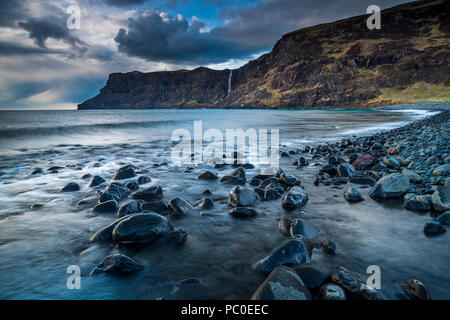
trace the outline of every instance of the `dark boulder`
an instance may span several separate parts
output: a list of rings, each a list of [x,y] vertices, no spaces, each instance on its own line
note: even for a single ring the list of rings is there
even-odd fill
[[[91,177],[88,183],[88,187],[94,187],[99,186],[106,182],[107,181],[100,176],[96,175]]]
[[[163,216],[153,213],[147,213],[143,214],[133,214],[127,216],[116,225],[112,233],[112,238],[115,243],[126,244],[150,244],[158,240],[172,230],[168,220]]]
[[[181,198],[177,197],[173,199],[171,199],[168,203],[168,207],[171,215],[174,216],[181,216],[190,213],[193,209],[192,205],[187,201]]]
[[[91,271],[90,275],[92,275],[103,272],[125,274],[129,274],[141,271],[144,267],[143,265],[129,257],[125,255],[119,254],[114,254],[109,256],[108,256],[102,260],[100,264],[99,264]]]
[[[301,181],[296,177],[295,176],[288,173],[282,173],[280,176],[280,183],[285,185],[289,187],[295,186],[299,186],[301,183]]]
[[[309,241],[313,241],[317,239],[320,235],[320,231],[319,230],[316,226],[311,223],[297,219],[296,219],[293,225],[291,226],[290,231],[291,236],[294,237],[299,235],[302,236]]]
[[[155,212],[159,214],[166,215],[169,213],[168,207],[162,200],[158,200],[156,201],[141,203],[141,210],[142,212],[146,212],[150,211],[151,212]]]
[[[290,211],[294,210],[303,206],[307,203],[309,198],[308,195],[304,189],[300,187],[296,186],[290,189],[283,197],[282,202],[282,207],[287,210]]]
[[[350,188],[348,188],[344,193],[344,198],[349,202],[359,202],[364,200],[363,196],[360,193],[356,188],[352,187]]]
[[[236,186],[231,189],[231,190],[229,194],[228,201],[229,205],[233,207],[253,207],[257,199],[255,192],[252,189],[240,186]]]
[[[113,213],[117,212],[118,208],[118,204],[117,201],[113,200],[109,200],[104,202],[103,202],[96,205],[92,210],[95,213]]]
[[[71,182],[67,184],[67,185],[60,189],[60,192],[73,192],[78,191],[80,190],[80,186],[77,183]]]
[[[218,177],[217,175],[210,171],[205,171],[205,172],[198,176],[197,179],[198,180],[214,180],[218,179]]]
[[[431,195],[417,195],[413,193],[409,193],[404,196],[404,207],[409,210],[416,211],[430,211],[432,206],[431,203]]]
[[[140,191],[135,192],[132,197],[135,199],[138,199],[143,200],[147,202],[151,202],[157,200],[161,200],[163,196],[163,191],[161,187],[159,186],[152,186],[147,188]]]
[[[113,178],[113,180],[122,180],[134,177],[136,176],[135,169],[135,167],[131,165],[127,165],[118,169]]]
[[[436,235],[441,234],[446,232],[446,229],[439,221],[433,220],[425,223],[424,229],[424,233],[427,235]]]
[[[229,210],[229,214],[234,217],[240,218],[253,217],[257,215],[257,211],[253,208],[249,207],[236,207]]]
[[[405,176],[399,173],[395,173],[383,177],[377,181],[377,183],[372,188],[369,193],[369,196],[375,200],[399,199],[403,197],[407,193],[410,188],[410,184],[409,179]]]
[[[434,210],[438,212],[445,212],[450,210],[450,186],[437,186],[436,189],[433,194],[431,199],[433,206]]]
[[[111,182],[108,186],[105,190],[105,191],[100,197],[100,202],[103,202],[109,200],[114,200],[119,201],[127,197],[130,193],[130,189],[120,183],[116,182]]]
[[[405,294],[409,297],[414,300],[432,300],[431,294],[427,288],[421,281],[417,280],[413,279],[415,280],[407,280],[400,283],[400,286]]]
[[[137,182],[133,181],[129,181],[131,182],[127,182],[125,185],[130,191],[134,192],[138,190],[139,190],[139,186]]]
[[[186,231],[182,229],[177,229],[179,230],[172,231],[162,236],[158,242],[160,244],[166,245],[167,244],[172,244],[177,246],[182,244],[186,241],[187,235]]]
[[[214,202],[212,199],[208,198],[203,198],[198,201],[194,203],[194,207],[197,207],[201,209],[202,210],[209,210],[213,208],[214,206]]]
[[[141,185],[146,184],[152,181],[150,177],[146,176],[139,176],[136,182],[137,182],[138,185]]]
[[[294,224],[295,223],[291,220],[287,218],[281,218],[278,223],[278,227],[283,234],[287,236],[291,236],[291,228]]]
[[[376,290],[368,287],[363,281],[362,276],[354,272],[350,271],[343,267],[339,267],[332,271],[330,276],[333,283],[343,288],[350,299],[357,300],[381,300],[381,299]]]
[[[118,217],[122,217],[130,214],[139,213],[141,212],[140,202],[138,201],[132,201],[120,207],[118,211],[117,210],[117,215]]]
[[[246,181],[246,172],[244,168],[243,167],[239,167],[232,171],[231,175],[227,175],[221,178],[220,182],[222,183],[229,184],[233,184],[244,185]]]

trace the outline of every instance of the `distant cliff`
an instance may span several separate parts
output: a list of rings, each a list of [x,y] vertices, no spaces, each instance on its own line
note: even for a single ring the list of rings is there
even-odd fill
[[[214,70],[202,67],[191,71],[186,70],[148,73],[135,72],[110,74],[106,85],[97,96],[78,105],[78,109],[113,109],[126,108],[135,109],[158,108],[295,108],[371,106],[404,102],[450,100],[450,0],[418,1],[381,11],[382,30],[369,30],[366,26],[367,15],[355,17],[335,22],[302,29],[285,35],[276,43],[272,51],[235,70]]]

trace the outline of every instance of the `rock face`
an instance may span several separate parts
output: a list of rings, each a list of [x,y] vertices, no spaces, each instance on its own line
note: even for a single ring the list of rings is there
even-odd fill
[[[103,259],[99,265],[98,265],[92,270],[91,275],[104,272],[113,273],[125,274],[129,274],[137,272],[143,269],[144,267],[143,265],[129,257],[125,255],[119,254],[114,254],[107,257]]]
[[[294,237],[284,242],[280,245],[271,251],[268,256],[257,262],[253,265],[253,269],[263,271],[269,273],[278,266],[283,265],[307,264],[311,262],[311,257],[307,246],[304,241],[302,237]]]
[[[404,196],[410,188],[409,179],[404,175],[397,173],[396,173],[385,176],[378,180],[374,187],[370,190],[369,195],[373,199],[377,200],[398,199]]]
[[[302,280],[293,269],[285,266],[280,266],[273,270],[268,277],[255,292],[249,300],[311,300],[311,295],[308,289]]]
[[[450,72],[450,53],[448,49],[450,24],[449,20],[450,5],[449,1],[416,1],[382,11],[382,29],[370,31],[366,26],[367,14],[339,21],[298,30],[284,35],[275,45],[272,51],[234,70],[213,70],[202,67],[189,71],[185,70],[147,73],[135,72],[110,74],[108,81],[97,96],[77,106],[79,110],[85,109],[204,108],[273,108],[277,107],[292,108],[300,106],[305,108],[335,106],[383,105],[401,102],[424,101],[436,91],[448,91]],[[412,89],[416,93],[414,97],[408,94]],[[228,83],[231,75],[231,88]]]
[[[309,198],[308,195],[304,189],[296,186],[297,187],[293,187],[283,196],[282,203],[282,207],[287,210],[290,211],[294,210],[303,206],[306,204]]]
[[[150,244],[156,241],[172,230],[167,219],[160,215],[152,213],[147,213],[145,214],[134,214],[127,216],[116,225],[112,233],[112,238],[115,243],[128,244]]]

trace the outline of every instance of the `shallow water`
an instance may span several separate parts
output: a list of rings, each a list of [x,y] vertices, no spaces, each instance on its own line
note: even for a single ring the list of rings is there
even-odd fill
[[[313,264],[325,270],[340,265],[364,274],[369,265],[380,265],[382,273],[382,296],[395,299],[399,281],[414,278],[423,281],[429,288],[434,298],[449,299],[450,262],[449,233],[433,238],[425,237],[422,230],[430,215],[419,215],[403,209],[401,203],[376,203],[367,196],[368,189],[360,189],[367,201],[349,205],[343,198],[343,189],[311,185],[316,168],[296,169],[292,164],[294,157],[282,158],[279,163],[283,169],[300,177],[310,197],[308,204],[301,210],[288,213],[281,208],[280,200],[257,203],[259,215],[253,219],[234,219],[229,216],[226,201],[231,186],[213,182],[196,181],[196,177],[210,167],[204,164],[197,167],[190,173],[184,173],[184,166],[178,167],[170,162],[172,131],[179,128],[193,130],[193,120],[203,120],[203,129],[252,128],[280,129],[281,151],[316,144],[357,134],[366,134],[395,127],[430,114],[429,105],[407,105],[394,108],[360,111],[206,110],[153,110],[0,112],[0,299],[127,299],[188,298],[247,299],[266,277],[252,270],[251,265],[286,238],[277,229],[277,218],[284,216],[304,219],[317,225],[326,238],[333,239],[337,246],[337,256],[331,257],[314,249]],[[75,205],[78,200],[93,196],[94,192],[81,177],[86,173],[98,174],[109,180],[120,166],[131,162],[153,180],[147,185],[157,184],[163,186],[165,202],[176,196],[195,202],[206,188],[213,188],[214,209],[196,213],[177,219],[169,218],[174,227],[186,229],[188,237],[183,246],[149,246],[141,248],[116,248],[108,244],[89,244],[89,237],[99,228],[113,221],[114,215],[92,215],[92,205],[81,207]],[[104,257],[114,252],[125,253],[145,264],[144,271],[128,277],[106,275],[88,276],[93,267]],[[79,265],[82,271],[81,290],[69,290],[66,286],[68,265]],[[203,285],[177,291],[175,285],[179,280],[197,278]],[[78,182],[83,189],[72,193],[58,193],[59,188],[72,181]],[[58,173],[31,176],[32,169],[39,167],[45,170],[52,166],[62,166]],[[230,172],[232,168],[212,169],[221,176]],[[36,203],[45,204],[40,210],[30,210],[30,205]],[[248,178],[259,173],[259,167],[247,171]],[[152,165],[163,160],[169,163],[153,169]],[[433,110],[449,105],[435,104]]]

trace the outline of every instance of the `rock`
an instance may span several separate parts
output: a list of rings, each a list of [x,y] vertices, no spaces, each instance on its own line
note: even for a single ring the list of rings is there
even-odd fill
[[[158,240],[171,231],[171,227],[167,219],[160,215],[153,213],[146,213],[144,214],[134,214],[126,216],[115,227],[112,233],[112,238],[115,243],[126,244],[150,244]]]
[[[139,176],[137,180],[137,184],[140,185],[146,184],[152,181],[150,177],[146,176]]]
[[[335,255],[336,253],[336,247],[335,243],[331,240],[323,240],[320,244],[320,246],[323,250],[326,253],[330,255]]]
[[[36,210],[40,209],[45,205],[40,203],[34,203],[36,204],[32,204],[30,207],[31,210]]]
[[[268,277],[255,292],[249,300],[311,300],[311,295],[308,289],[302,280],[295,271],[288,267],[284,266],[280,266],[273,270]]]
[[[101,228],[90,238],[90,242],[104,241],[108,241],[112,240],[112,233],[116,225],[121,221],[126,218],[128,217],[126,216],[123,217],[118,219],[112,223]]]
[[[431,195],[418,195],[411,193],[409,193],[404,196],[404,207],[409,210],[416,211],[430,211],[431,209]]]
[[[278,223],[278,227],[284,235],[289,236],[291,236],[291,228],[294,224],[295,223],[291,220],[287,218],[281,218]]]
[[[244,168],[243,167],[239,167],[234,170],[233,170],[231,174],[223,177],[221,178],[220,182],[227,184],[233,184],[244,185],[246,181],[246,172]]]
[[[423,179],[421,176],[412,171],[405,168],[402,170],[402,174],[408,177],[409,181],[412,183],[422,183]]]
[[[209,188],[205,190],[202,192],[202,195],[209,196],[211,196],[213,193],[211,189]]]
[[[413,279],[415,280],[407,280],[400,283],[400,286],[404,292],[407,296],[414,300],[432,300],[431,294],[424,284],[421,281]]]
[[[157,200],[161,200],[163,196],[163,191],[161,187],[159,186],[152,186],[147,188],[140,191],[138,191],[133,194],[133,198],[143,200],[147,202],[151,202]]]
[[[376,184],[376,180],[374,178],[367,176],[354,176],[349,179],[350,184],[351,183],[363,185],[368,185],[373,186]]]
[[[375,289],[371,289],[362,281],[362,277],[358,274],[350,271],[343,267],[339,267],[332,271],[330,276],[333,283],[343,288],[350,299],[357,300],[379,300],[381,299]]]
[[[434,210],[438,212],[442,212],[449,211],[450,209],[450,187],[448,186],[438,186],[433,194],[431,199],[433,206]]]
[[[97,175],[91,177],[88,183],[88,187],[95,187],[101,185],[107,181],[101,177]]]
[[[234,217],[239,218],[253,217],[257,215],[257,211],[254,209],[250,207],[236,207],[229,210],[229,214]]]
[[[339,157],[335,156],[330,156],[328,159],[328,164],[332,165],[336,165],[340,164],[343,160]]]
[[[446,230],[442,224],[439,221],[433,220],[425,223],[424,229],[424,233],[427,235],[436,235],[441,234],[446,232]]]
[[[167,206],[163,201],[159,200],[156,201],[141,203],[141,211],[144,212],[149,212],[147,211],[155,212],[159,214],[165,215],[169,213],[168,207]]]
[[[346,163],[342,163],[337,166],[337,176],[340,177],[351,177],[355,175],[355,169],[350,164]]]
[[[300,157],[296,163],[294,164],[300,167],[307,166],[309,165],[309,163],[304,157]]]
[[[218,179],[218,176],[210,171],[205,171],[205,172],[198,176],[197,179],[198,180],[214,180]]]
[[[204,300],[213,299],[212,293],[211,293],[209,288],[204,285],[200,280],[193,278],[185,279],[176,283],[173,287],[167,299],[170,300]]]
[[[144,267],[143,265],[129,257],[125,255],[119,254],[114,254],[109,256],[108,256],[102,260],[100,264],[99,264],[92,270],[90,275],[93,275],[99,273],[105,272],[112,273],[129,274],[137,272],[143,269]]]
[[[168,207],[171,215],[174,216],[181,216],[187,214],[193,210],[193,208],[191,204],[182,198],[177,197],[173,199],[171,199],[168,203]]]
[[[264,196],[262,200],[266,201],[270,201],[280,199],[282,195],[279,191],[273,188],[268,189],[264,190]]]
[[[448,211],[442,214],[438,217],[435,220],[439,222],[443,225],[450,225],[450,211]]]
[[[375,160],[373,156],[369,154],[362,154],[364,155],[360,155],[352,164],[353,167],[357,170],[361,170],[365,168],[367,168],[373,165],[374,161]]]
[[[283,265],[307,264],[311,263],[311,257],[307,246],[304,241],[303,237],[295,237],[285,241],[275,248],[264,258],[260,260],[253,265],[253,269],[263,271],[269,273],[278,266]]]
[[[332,165],[328,164],[330,165],[326,165],[319,168],[319,172],[323,172],[329,174],[330,176],[334,176],[337,175],[337,169],[335,165]]]
[[[231,189],[231,190],[229,194],[228,202],[230,206],[235,207],[253,207],[257,199],[255,193],[252,189],[240,186],[236,186]]]
[[[183,229],[179,229],[168,233],[161,238],[161,239],[157,242],[164,245],[169,244],[173,244],[177,246],[183,244],[185,241],[187,237],[187,233]]]
[[[127,182],[125,185],[129,190],[133,192],[139,190],[139,186],[137,182],[133,181],[129,181],[131,182]]]
[[[59,192],[73,192],[81,190],[80,189],[80,187],[77,183],[71,182],[65,186],[62,188],[61,188]]]
[[[318,296],[319,300],[347,300],[345,292],[340,286],[333,284],[328,284],[330,283],[323,285],[319,292]]]
[[[92,176],[92,174],[87,173],[89,174],[84,174],[81,178],[81,179],[86,180],[91,178]]]
[[[264,201],[265,195],[266,190],[259,188],[255,188],[254,191],[257,196],[258,199]]]
[[[301,207],[305,205],[308,201],[309,200],[308,195],[304,190],[303,188],[296,186],[294,187],[293,187],[283,196],[282,201],[282,207],[287,210],[290,211],[294,210]]]
[[[140,202],[138,201],[132,201],[120,207],[118,211],[117,210],[117,215],[118,217],[122,217],[130,214],[139,213],[141,212]]]
[[[295,186],[299,186],[301,183],[301,181],[296,177],[295,176],[288,173],[282,173],[279,180],[280,182],[281,183],[289,187]]]
[[[270,185],[277,184],[280,182],[280,179],[276,177],[272,177],[265,179],[260,183],[259,188],[264,189]]]
[[[434,168],[433,175],[436,176],[445,176],[450,175],[450,164],[446,164],[441,166],[440,166],[435,169]]]
[[[290,233],[292,237],[294,237],[300,235],[302,236],[309,241],[313,241],[317,239],[320,235],[320,231],[319,230],[316,226],[311,223],[297,219],[296,219],[294,223],[290,229]]]
[[[113,178],[113,180],[122,180],[134,177],[136,176],[136,174],[134,170],[135,169],[134,166],[130,165],[128,165],[119,169],[116,173]]]
[[[387,165],[388,167],[396,169],[396,168],[400,168],[400,162],[393,158],[394,157],[387,156],[383,158],[383,163]]]
[[[105,190],[105,191],[100,197],[100,202],[102,202],[110,200],[114,200],[119,201],[127,197],[130,193],[130,189],[129,189],[123,185],[117,182],[113,182],[108,185],[108,186]]]
[[[360,193],[356,188],[352,187],[349,187],[344,193],[344,198],[349,202],[359,202],[364,200],[363,196]]]
[[[310,291],[310,292],[314,294],[318,292],[322,285],[328,280],[329,276],[328,274],[313,266],[314,265],[308,265],[302,264],[291,267],[299,276],[303,281]]]
[[[259,186],[262,181],[263,180],[261,180],[257,178],[253,177],[249,182],[249,185],[254,186]]]
[[[376,184],[372,188],[369,193],[369,196],[375,200],[398,199],[402,197],[407,193],[410,188],[409,180],[406,176],[399,173],[395,173],[393,174],[387,175],[378,180]]]
[[[31,175],[33,175],[42,174],[43,172],[44,171],[40,168],[36,168],[32,171]]]
[[[399,148],[395,147],[391,147],[387,149],[387,154],[391,155],[395,155],[399,154],[400,150],[399,152]]]
[[[212,199],[208,198],[203,198],[201,199],[195,203],[194,202],[194,207],[198,207],[202,210],[209,210],[213,208],[214,206],[214,202]]]
[[[118,208],[118,203],[114,200],[110,200],[103,202],[96,205],[92,210],[95,213],[113,213],[117,212]]]

